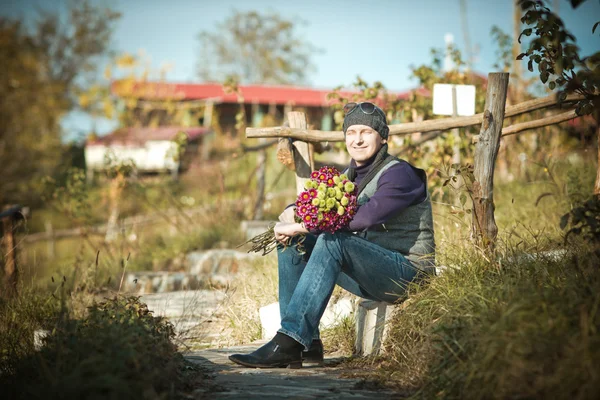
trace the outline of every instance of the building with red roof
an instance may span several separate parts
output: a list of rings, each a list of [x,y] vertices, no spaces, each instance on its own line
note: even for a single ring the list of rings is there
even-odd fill
[[[147,104],[159,101],[171,101],[183,106],[205,110],[197,122],[201,125],[210,126],[225,133],[235,134],[236,116],[240,109],[240,104],[244,104],[247,126],[261,126],[264,115],[271,115],[273,124],[278,125],[282,123],[287,112],[292,110],[306,112],[309,124],[316,129],[329,130],[334,129],[332,108],[330,106],[336,102],[332,99],[328,99],[328,95],[333,90],[291,86],[261,85],[238,85],[238,92],[226,91],[222,85],[214,83],[183,83],[115,81],[112,86],[113,94],[125,98],[134,98]],[[347,90],[342,90],[338,92],[341,96],[349,98],[358,92]],[[410,96],[410,91],[389,93],[405,99]],[[215,115],[217,120],[213,119]]]
[[[327,97],[333,90],[291,86],[255,85],[239,85],[237,92],[226,91],[222,85],[214,83],[176,83],[122,80],[113,82],[111,89],[113,94],[123,99],[123,106],[130,108],[131,126],[116,130],[108,135],[88,141],[85,149],[86,165],[90,174],[105,168],[105,159],[108,154],[122,161],[132,160],[140,172],[154,172],[169,171],[173,174],[189,165],[191,156],[198,155],[204,136],[214,132],[235,137],[238,131],[236,125],[241,106],[245,108],[246,126],[281,126],[288,111],[302,111],[307,115],[309,126],[315,129],[328,130],[334,129],[332,104],[336,101]],[[176,161],[171,155],[176,147],[175,139],[180,132],[185,133],[187,140],[186,157]],[[343,90],[337,92],[343,97],[349,98],[358,92]],[[390,93],[402,98],[407,98],[411,92]],[[209,149],[202,145],[204,157],[208,156]]]

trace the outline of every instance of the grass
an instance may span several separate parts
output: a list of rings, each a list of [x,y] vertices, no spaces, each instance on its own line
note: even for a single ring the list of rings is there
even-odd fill
[[[223,306],[223,316],[227,322],[227,327],[230,333],[226,344],[229,345],[249,343],[262,338],[262,328],[259,315],[259,308],[278,301],[277,292],[277,271],[276,256],[272,253],[247,265],[240,271],[227,294],[227,298]]]
[[[123,188],[119,203],[120,218],[141,214],[159,216],[167,209],[175,209],[179,211],[176,219],[166,217],[151,225],[133,226],[121,232],[116,241],[105,243],[103,235],[74,237],[56,240],[54,246],[54,258],[49,255],[49,242],[29,243],[20,247],[20,262],[24,281],[45,284],[52,275],[70,275],[80,265],[93,263],[99,250],[101,267],[105,270],[111,270],[113,275],[120,273],[118,267],[123,259],[129,259],[128,270],[176,270],[182,267],[181,262],[187,252],[218,247],[234,247],[244,241],[239,228],[240,221],[251,217],[255,195],[255,175],[247,173],[255,168],[256,153],[231,155],[225,152],[221,157],[181,176],[179,182],[160,176],[140,181],[133,181]],[[32,233],[43,230],[46,222],[52,223],[54,230],[78,226],[89,226],[106,223],[110,213],[108,195],[105,185],[85,186],[82,181],[84,175],[72,174],[68,197],[62,191],[46,208],[33,210],[31,217],[22,231]],[[264,219],[276,219],[281,209],[292,201],[295,184],[293,172],[282,167],[276,160],[274,149],[269,149],[267,161],[266,198],[264,212]],[[194,207],[205,207],[207,212],[183,218],[183,212]]]
[[[558,257],[552,258],[542,254],[531,259],[507,258],[501,263],[489,259],[479,252],[462,249],[445,253],[442,261],[461,268],[448,271],[421,289],[413,288],[410,302],[395,317],[391,323],[385,358],[381,360],[376,376],[386,375],[398,387],[414,391],[416,398],[502,399],[507,398],[590,398],[600,390],[600,353],[597,346],[600,341],[600,316],[597,311],[600,304],[600,273],[598,266],[600,260],[585,247],[578,246]]]

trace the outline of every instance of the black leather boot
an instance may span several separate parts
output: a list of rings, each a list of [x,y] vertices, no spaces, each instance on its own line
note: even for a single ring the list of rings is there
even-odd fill
[[[230,360],[242,366],[257,368],[286,368],[297,369],[302,367],[302,345],[298,344],[293,346],[283,346],[279,344],[276,337],[272,340],[255,351],[248,354],[234,354],[229,356]]]
[[[323,344],[320,339],[314,339],[311,343],[308,351],[302,351],[302,357],[303,365],[310,364],[320,366],[324,366],[324,355]]]

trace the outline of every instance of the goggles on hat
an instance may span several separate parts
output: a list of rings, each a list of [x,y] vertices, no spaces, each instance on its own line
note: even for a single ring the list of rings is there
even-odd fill
[[[385,118],[385,113],[378,107],[374,104],[369,102],[363,102],[359,103],[353,102],[348,102],[343,108],[345,116],[350,114],[358,108],[364,113],[368,115],[373,114],[378,109],[379,114]]]

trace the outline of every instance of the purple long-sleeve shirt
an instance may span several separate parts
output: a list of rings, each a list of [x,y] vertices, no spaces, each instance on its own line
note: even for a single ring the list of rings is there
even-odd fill
[[[383,223],[398,212],[414,204],[417,204],[425,200],[427,195],[425,182],[420,178],[412,167],[406,162],[400,162],[387,169],[379,178],[376,192],[370,198],[368,202],[359,207],[349,226],[349,231],[362,231],[367,230],[372,227]],[[357,174],[354,182],[358,185],[363,178],[368,174],[372,161],[371,162],[360,167],[356,167],[353,160],[352,164],[355,168]]]

